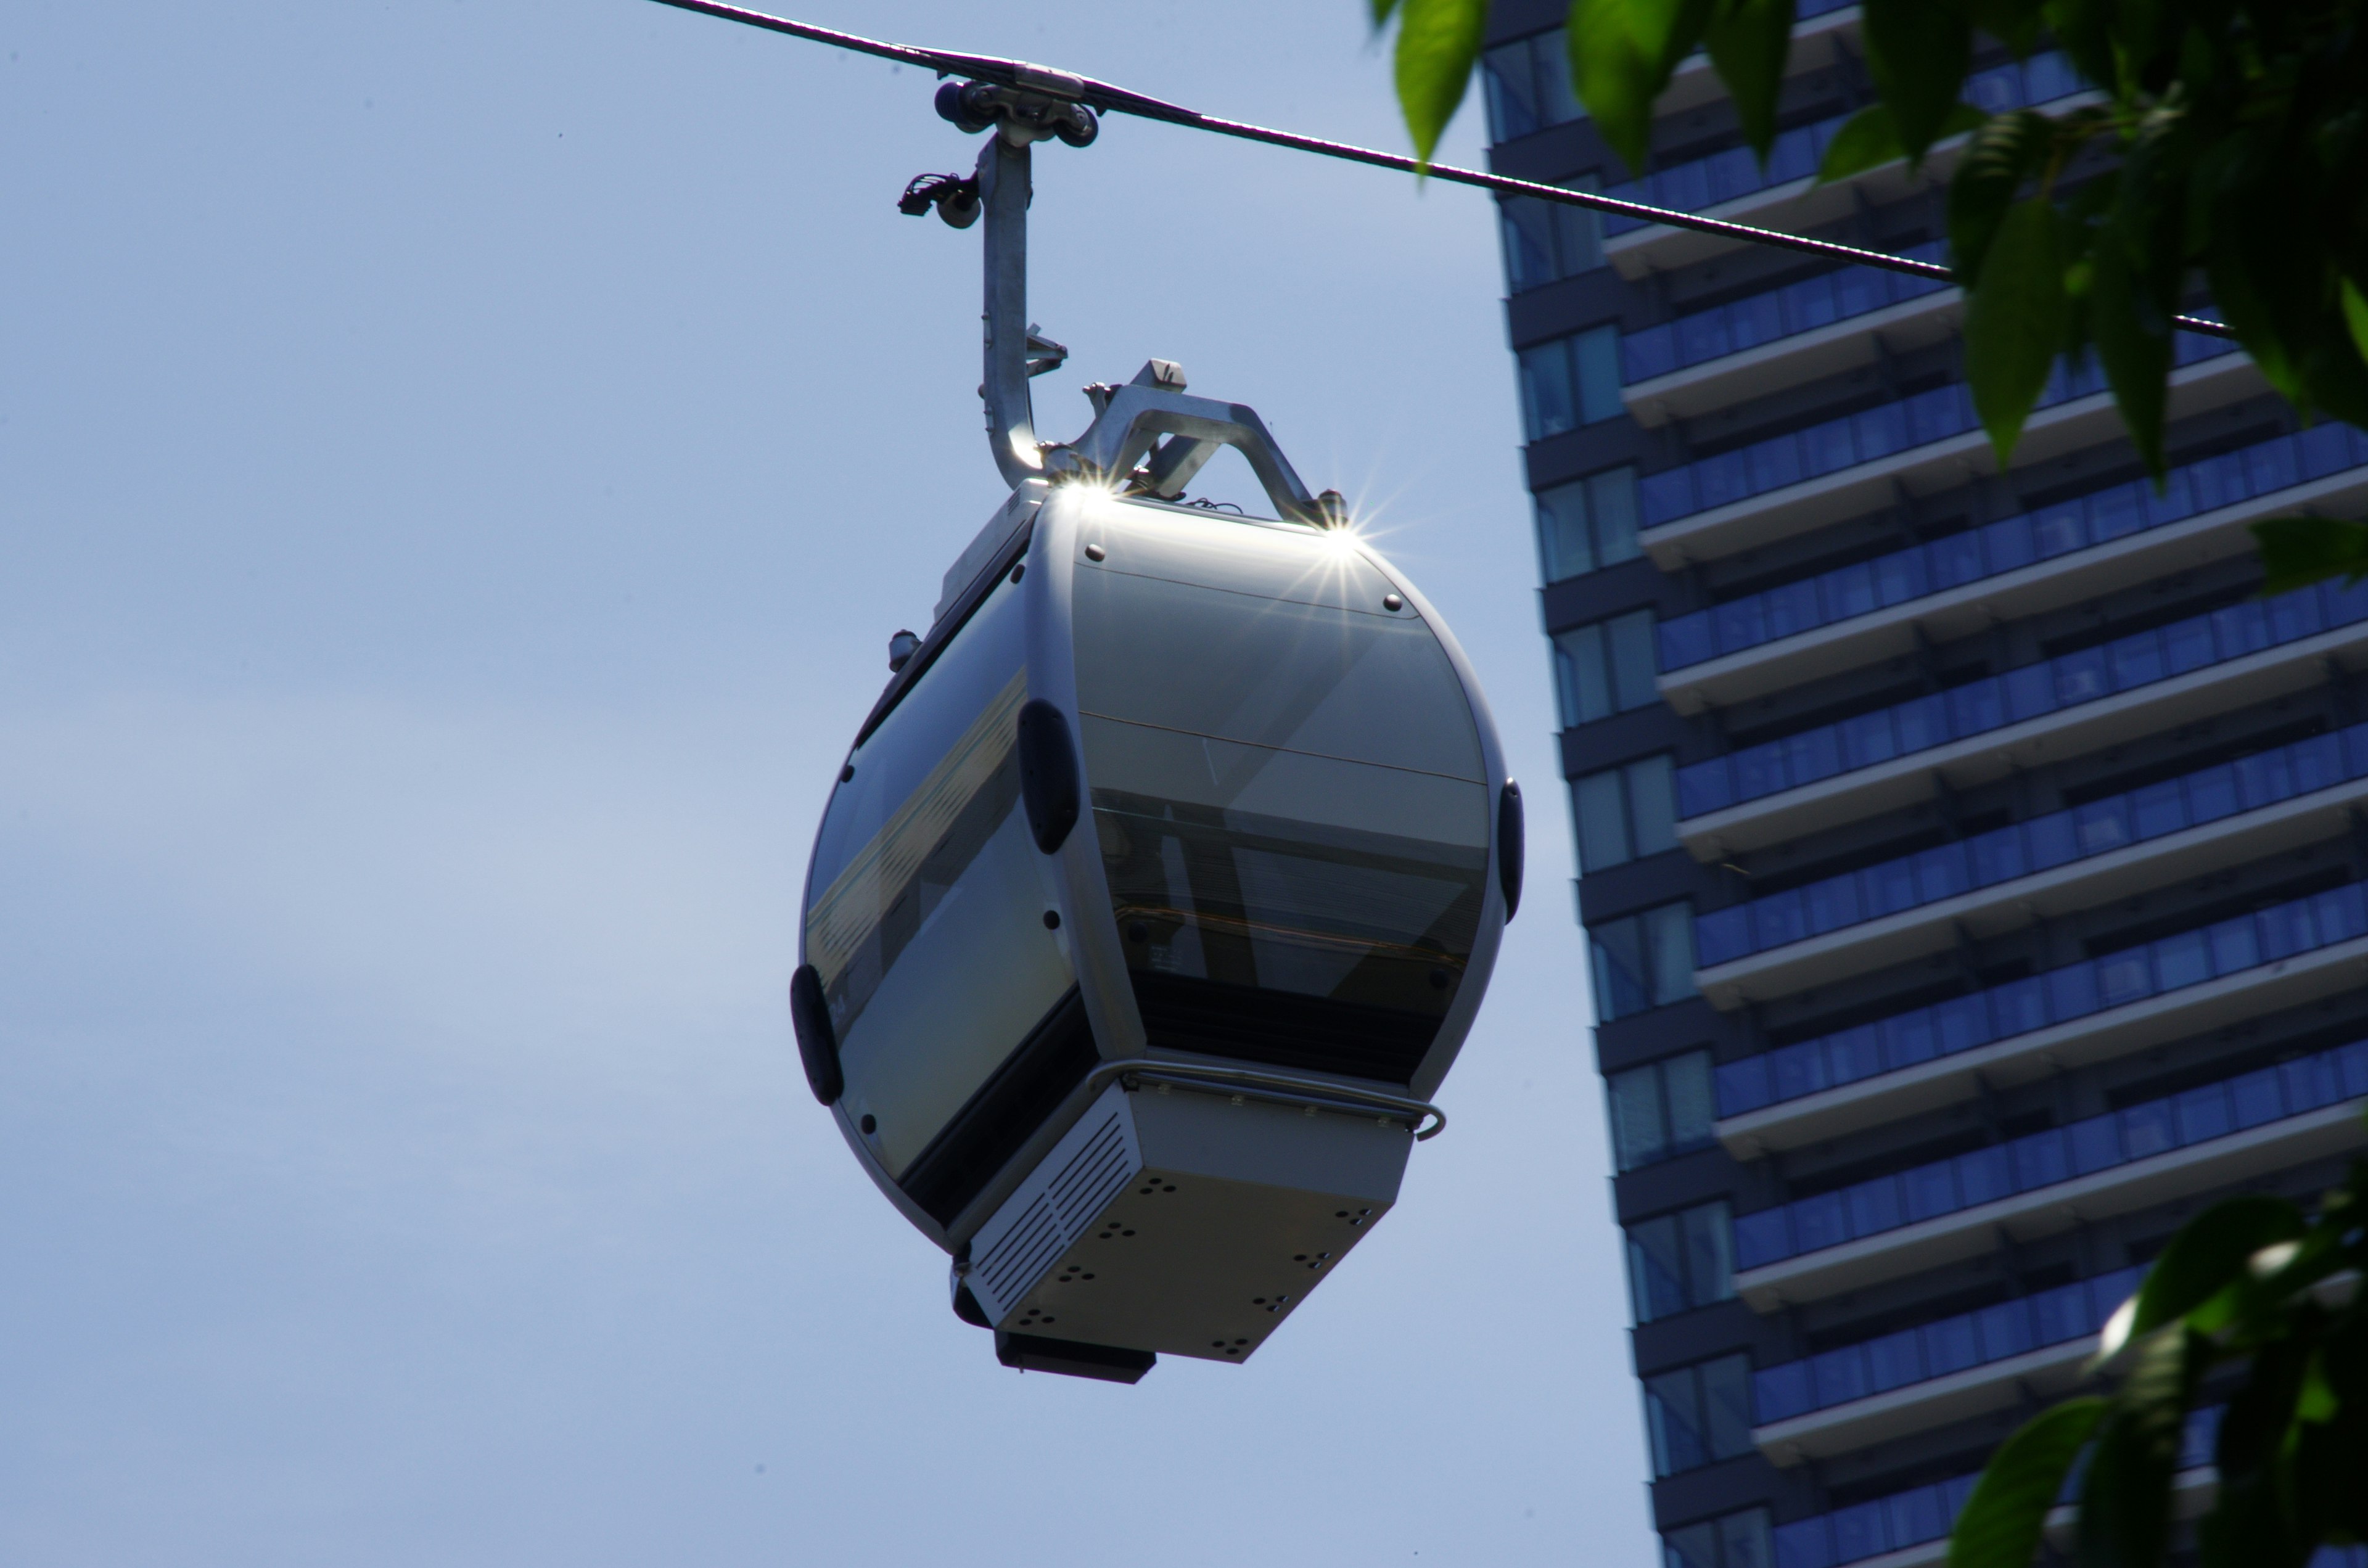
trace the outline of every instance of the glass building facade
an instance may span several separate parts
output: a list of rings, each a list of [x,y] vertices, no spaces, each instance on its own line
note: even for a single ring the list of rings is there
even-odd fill
[[[2314,1197],[2361,1144],[2368,1048],[2368,592],[2325,587],[2263,600],[2246,523],[2271,515],[2368,507],[2368,438],[2339,426],[2304,429],[2245,357],[2219,339],[2181,339],[2171,396],[2169,483],[2147,482],[2092,364],[2060,365],[2006,472],[1975,426],[1962,377],[1959,293],[1929,282],[1520,199],[1499,207],[1514,362],[1606,1102],[1653,1515],[1668,1568],[1914,1568],[1943,1560],[1947,1525],[2001,1437],[2077,1383],[2100,1326],[2185,1218],[2235,1190]],[[1811,177],[1833,129],[1870,97],[1855,6],[1802,0],[1773,156],[1762,165],[1703,61],[1682,66],[1663,102],[1649,169],[1622,167],[1570,95],[1557,0],[1499,0],[1482,66],[1494,168],[1520,178],[1595,189],[1927,259],[1942,256],[1947,145],[1918,177],[1894,164],[1824,187]],[[1966,97],[1985,108],[2078,104],[2086,88],[2058,54],[1979,56]],[[2182,1485],[2207,1483],[2213,1411],[2192,1426]]]

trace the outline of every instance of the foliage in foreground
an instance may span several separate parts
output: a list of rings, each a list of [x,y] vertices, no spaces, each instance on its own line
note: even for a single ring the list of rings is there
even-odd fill
[[[2086,1461],[2078,1483],[2072,1556],[2081,1568],[2156,1568],[2171,1544],[2172,1489],[2188,1412],[2227,1394],[2216,1444],[2217,1497],[2197,1531],[2204,1568],[2300,1568],[2318,1546],[2368,1541],[2368,1297],[2356,1278],[2368,1261],[2368,1165],[2355,1162],[2346,1183],[2329,1193],[2314,1219],[2285,1199],[2256,1195],[2229,1199],[2189,1221],[2155,1263],[2139,1291],[2107,1327],[2098,1361],[2120,1371],[2111,1395],[2067,1400],[2029,1422],[1996,1452],[1958,1520],[1950,1543],[1950,1568],[2028,1568],[2075,1462]],[[2210,1381],[2215,1368],[2241,1367],[2244,1380],[2231,1392]]]
[[[2095,353],[2145,464],[2160,479],[2176,315],[2201,285],[2265,375],[2303,417],[2368,425],[2368,0],[1863,0],[1861,43],[1878,97],[1834,136],[1819,177],[1834,180],[1903,156],[1917,166],[1939,148],[1954,160],[1947,200],[1951,265],[1967,291],[1964,369],[1974,403],[2003,466],[2060,355]],[[1573,86],[1602,134],[1633,171],[1645,168],[1654,104],[1681,61],[1702,49],[1733,97],[1746,137],[1764,160],[1773,141],[1794,15],[1793,0],[1571,0],[1566,27]],[[1427,160],[1463,97],[1482,46],[1488,0],[1368,0],[1376,28],[1396,17],[1396,92],[1419,155]],[[2027,108],[1987,116],[1961,101],[1977,32],[2001,40],[2020,58],[2046,40],[2097,87],[2051,114]],[[2330,575],[2368,576],[2368,526],[2297,517],[2256,526],[2272,593]]]

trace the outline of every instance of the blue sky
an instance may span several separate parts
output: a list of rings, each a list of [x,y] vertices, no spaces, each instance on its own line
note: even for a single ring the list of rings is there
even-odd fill
[[[977,239],[894,210],[910,175],[968,167],[975,145],[933,118],[926,77],[629,0],[85,6],[28,0],[0,20],[0,1563],[215,1564],[1065,1563],[1646,1563],[1643,1463],[1530,540],[1490,213],[1478,195],[1117,119],[1094,148],[1039,154],[1032,312],[1076,358],[1038,387],[1040,428],[1082,428],[1081,383],[1175,358],[1200,391],[1258,406],[1309,481],[1347,491],[1465,642],[1534,804],[1530,898],[1398,1210],[1247,1369],[1168,1362],[1133,1390],[1008,1372],[943,1304],[943,1260],[878,1199],[801,1084],[783,1005],[805,848],[837,760],[882,679],[888,633],[925,624],[943,568],[1000,498],[976,413]],[[807,18],[944,47],[1043,59],[1219,113],[1401,146],[1360,6],[810,3]],[[1478,156],[1474,104],[1447,155]]]

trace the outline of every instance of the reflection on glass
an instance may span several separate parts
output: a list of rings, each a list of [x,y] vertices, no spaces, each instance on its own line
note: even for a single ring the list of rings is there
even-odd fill
[[[2368,1096],[2368,1040],[2359,1040],[2201,1087],[2178,1099],[2152,1101],[2023,1136],[2008,1142],[1739,1217],[1734,1226],[1736,1267],[1748,1269],[1856,1239],[2205,1142],[2252,1127]],[[2009,1314],[1982,1326],[1983,1336],[2025,1332]]]
[[[991,597],[857,753],[825,814],[808,888],[804,954],[819,973],[840,1047],[849,1115],[873,1118],[881,1156],[892,1176],[899,1176],[1068,990],[1074,978],[1057,942],[1037,919],[1044,902],[1036,855],[1020,812],[1013,744],[1017,712],[1026,695],[1019,591],[1007,585]]]
[[[1776,137],[1764,165],[1748,147],[1740,146],[1656,170],[1641,179],[1610,188],[1608,194],[1653,205],[1694,210],[1813,176],[1832,138],[1848,116],[1839,115],[1782,131]],[[1974,74],[1966,80],[1964,97],[1990,112],[2051,101],[2079,90],[2079,81],[2060,51],[2048,51],[2020,63],[2011,62]],[[1613,235],[1646,226],[1645,220],[1607,215],[1605,233]],[[1795,15],[1802,17],[1838,6],[1822,0],[1818,4],[1798,6]]]
[[[1918,447],[1964,435],[1978,428],[1969,394],[1961,383],[1948,383],[1857,414],[1837,417],[1646,475],[1639,481],[1640,522],[1646,528]],[[2105,392],[2104,374],[2092,359],[2076,368],[2059,361],[2033,406],[2044,409]],[[2182,333],[2174,336],[2174,362],[2181,367],[2240,352],[2233,341]]]
[[[1406,1081],[1454,997],[1475,943],[1486,862],[1486,790],[1474,784],[1093,720],[1087,726],[1094,816],[1120,933],[1148,1025],[1164,1019],[1167,1045],[1295,1065]],[[1338,1005],[1322,1021],[1273,994],[1321,999]],[[1291,1042],[1294,1027],[1322,1037],[1303,1046]],[[1164,779],[1157,792],[1125,786]]]
[[[2319,633],[2368,621],[2368,588],[2346,587],[2331,581],[2261,601],[2252,600],[2126,638],[2109,647],[2080,650],[1865,714],[1684,767],[1677,773],[1679,815],[1690,818],[2079,705]]]
[[[2128,793],[2052,813],[1697,917],[1695,936],[1700,962],[1706,968],[1994,885],[2320,790],[2368,777],[2368,725],[2358,725],[2210,767]],[[2214,967],[2203,934],[2196,931],[2158,944],[2156,963],[2161,990],[2207,979]],[[2109,995],[2127,992],[2135,982],[2119,976],[2100,979]]]
[[[1454,999],[1476,944],[1487,862],[1489,810],[1475,721],[1452,664],[1417,616],[1381,612],[1378,590],[1349,596],[1318,591],[1290,538],[1238,540],[1224,589],[1187,579],[1178,555],[1152,577],[1131,571],[1144,554],[1119,535],[1106,565],[1079,567],[1074,591],[1079,703],[1093,823],[1137,1003],[1153,1046],[1406,1083]]]

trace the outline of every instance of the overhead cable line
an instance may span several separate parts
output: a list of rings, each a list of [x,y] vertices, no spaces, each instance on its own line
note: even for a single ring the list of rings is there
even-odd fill
[[[655,0],[656,3],[931,71],[941,76],[961,75],[1081,102],[1100,112],[1123,114],[1510,195],[1527,197],[1755,244],[1782,248],[1826,258],[1954,284],[1956,275],[1946,266],[1562,187],[1439,164],[1423,165],[1413,157],[1214,117],[1074,74],[1019,61],[925,49],[879,40],[708,0]],[[2184,313],[2171,318],[2177,330],[2233,340],[2237,335],[2225,324]]]

